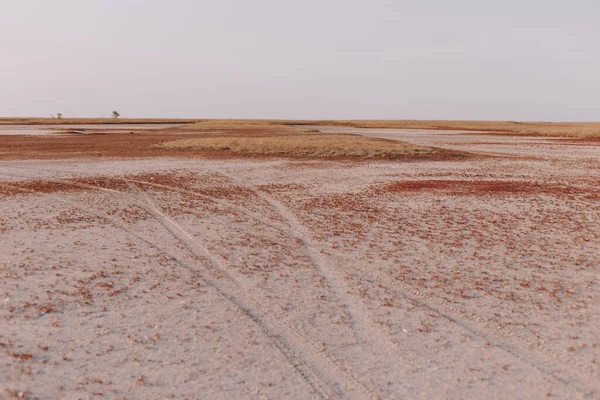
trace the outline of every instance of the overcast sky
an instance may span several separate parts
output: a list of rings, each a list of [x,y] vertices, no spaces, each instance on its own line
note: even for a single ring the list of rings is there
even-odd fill
[[[47,116],[59,112],[70,117],[107,117],[114,108],[125,117],[261,118],[332,119],[463,119],[600,121],[600,0],[212,0],[0,0],[0,116]]]

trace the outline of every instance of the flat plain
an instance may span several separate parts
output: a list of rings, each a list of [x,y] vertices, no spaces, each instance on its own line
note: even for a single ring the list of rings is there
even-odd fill
[[[553,132],[506,131],[461,123],[418,127],[387,122],[161,121],[170,124],[146,126],[139,120],[109,128],[96,121],[67,121],[40,131],[37,120],[23,133],[23,121],[5,120],[5,135],[0,134],[0,398],[281,398],[582,399],[600,397],[600,146],[592,127],[584,135],[565,130],[560,138]]]

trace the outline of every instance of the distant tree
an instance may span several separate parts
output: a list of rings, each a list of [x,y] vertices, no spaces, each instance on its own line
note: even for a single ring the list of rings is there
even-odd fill
[[[57,114],[57,119],[62,119],[62,115],[64,114],[60,113],[57,113],[56,116]]]
[[[114,111],[113,109],[112,114],[112,118],[115,119],[119,118],[120,117],[120,113],[118,111]]]

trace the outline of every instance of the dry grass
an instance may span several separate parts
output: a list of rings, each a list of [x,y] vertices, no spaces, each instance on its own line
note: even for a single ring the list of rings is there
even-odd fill
[[[459,121],[437,120],[250,120],[186,119],[126,119],[92,118],[0,118],[0,125],[14,124],[23,125],[118,124],[182,124],[181,130],[192,132],[196,131],[200,132],[212,130],[239,130],[256,131],[261,130],[266,134],[304,131],[308,129],[299,129],[298,126],[309,125],[324,125],[345,127],[366,128],[424,129],[435,130],[464,130],[507,135],[527,135],[561,137],[600,137],[600,123],[565,123],[498,121]]]
[[[297,125],[292,121],[262,120],[205,120],[175,128],[179,131],[212,135],[221,135],[258,136],[278,136],[292,134],[310,134],[314,133],[319,134],[319,132],[306,126],[301,125]]]
[[[600,137],[600,123],[593,122],[587,123],[568,123],[532,122],[500,121],[459,121],[437,120],[303,120],[200,120],[195,123],[184,126],[183,129],[193,131],[201,130],[240,129],[254,130],[260,129],[267,133],[275,131],[280,132],[290,132],[307,125],[333,126],[363,128],[396,129],[458,130],[477,131],[484,133],[489,133],[509,135],[522,135],[564,137]]]
[[[550,136],[555,137],[600,137],[600,123],[560,123],[538,122],[492,121],[454,121],[432,120],[349,120],[345,121],[297,121],[296,124],[309,125],[323,125],[362,128],[372,128],[419,129],[442,130],[459,130],[478,131],[489,133],[516,135]],[[284,123],[293,123],[286,120]]]
[[[394,158],[410,156],[425,156],[438,154],[442,150],[433,148],[424,147],[402,142],[382,139],[364,137],[355,135],[313,134],[307,134],[257,137],[238,136],[220,137],[208,137],[183,139],[162,143],[160,147],[170,149],[194,149],[228,151],[241,154],[257,154],[302,157],[319,157],[326,156],[382,158]]]
[[[286,127],[310,125],[350,127],[360,128],[399,129],[455,130],[477,131],[488,133],[511,135],[523,135],[565,137],[600,137],[600,123],[593,122],[587,123],[567,123],[499,121],[460,121],[438,120],[202,120],[195,124],[186,126],[186,129],[194,130],[199,129],[259,129],[284,131]]]

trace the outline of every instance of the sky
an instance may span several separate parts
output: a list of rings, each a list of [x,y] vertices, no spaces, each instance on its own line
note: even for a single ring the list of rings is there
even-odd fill
[[[66,117],[109,117],[112,110],[118,110],[123,117],[325,119],[468,119],[473,120],[600,121],[600,1],[592,0],[217,0],[0,0],[0,117],[20,116],[45,117],[61,112]]]

